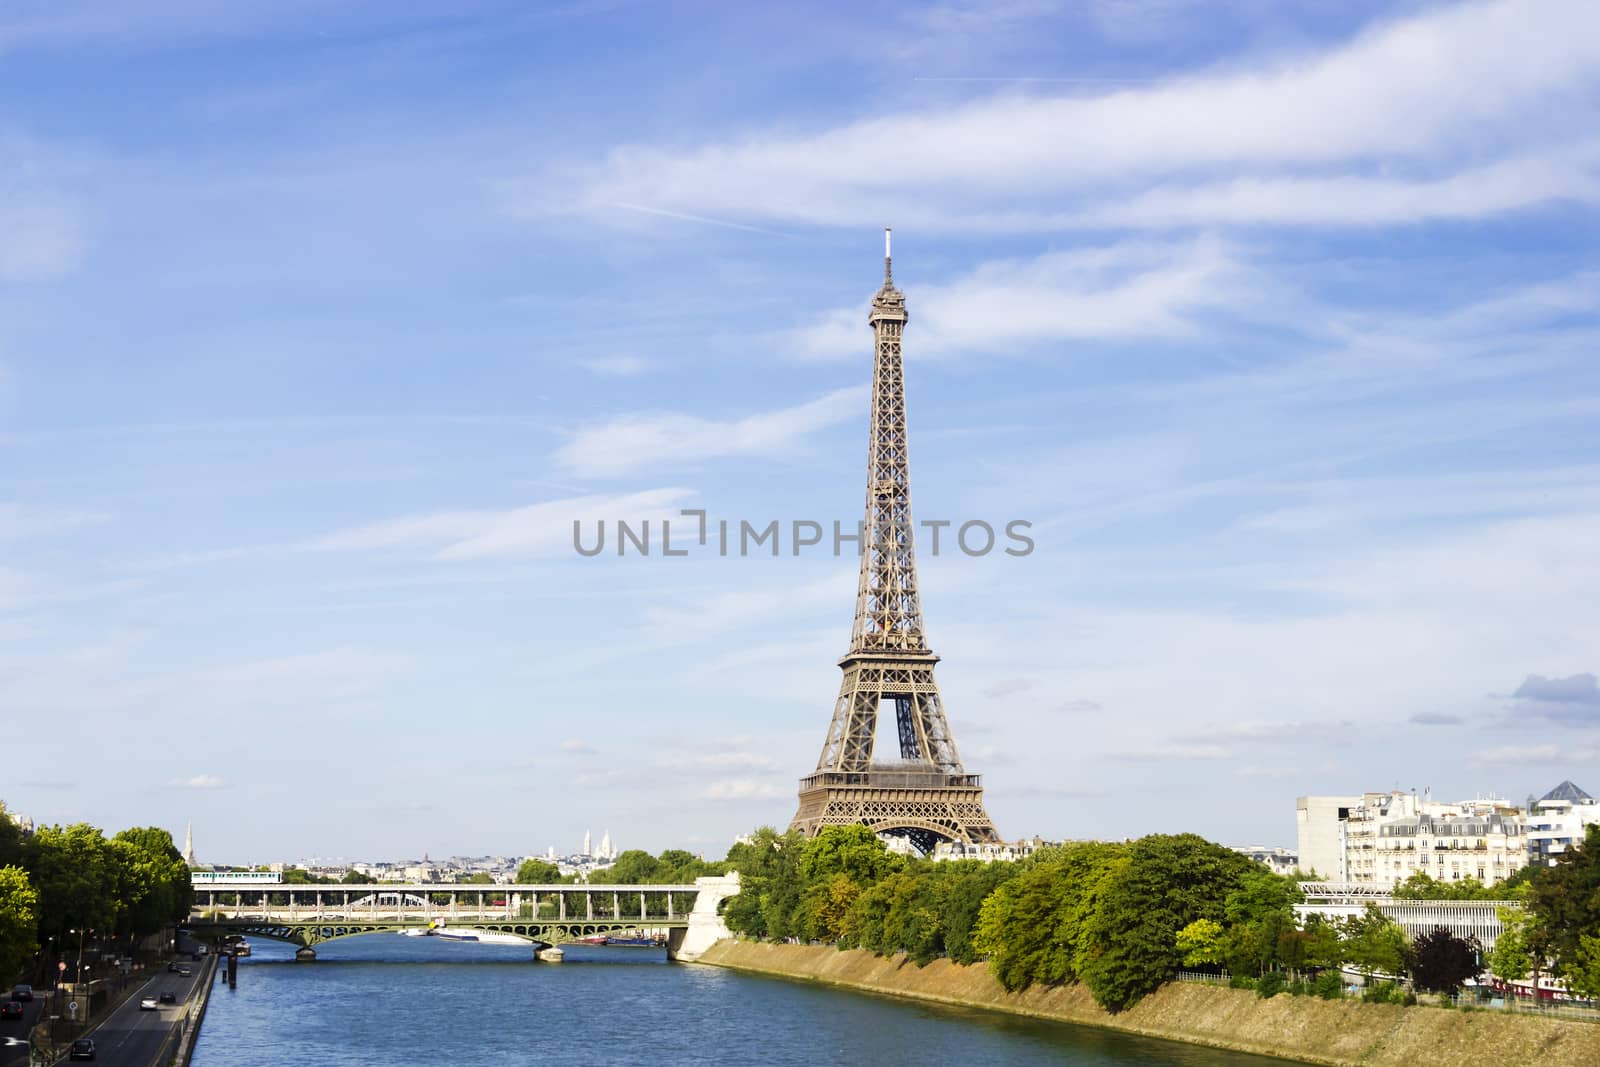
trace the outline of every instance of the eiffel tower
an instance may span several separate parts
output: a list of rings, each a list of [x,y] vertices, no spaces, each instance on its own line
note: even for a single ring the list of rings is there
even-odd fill
[[[831,724],[814,773],[800,780],[798,810],[790,826],[812,837],[826,826],[863,823],[876,832],[902,836],[926,854],[941,840],[968,843],[994,842],[1000,839],[982,803],[981,776],[965,772],[932,673],[938,660],[925,641],[913,544],[901,336],[908,319],[904,294],[893,286],[888,229],[885,233],[885,279],[872,301],[868,317],[875,341],[864,538],[851,647],[839,663],[844,673]],[[898,732],[899,760],[873,760],[879,715],[892,707]]]

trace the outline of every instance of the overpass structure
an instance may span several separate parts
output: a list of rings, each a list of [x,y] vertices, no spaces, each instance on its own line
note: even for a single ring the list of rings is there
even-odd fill
[[[739,892],[738,874],[697,879],[693,884],[651,885],[542,884],[538,885],[405,885],[389,883],[358,885],[313,885],[251,881],[197,883],[189,927],[195,936],[217,938],[232,934],[284,941],[298,946],[297,959],[314,959],[316,946],[328,941],[367,934],[447,929],[511,935],[540,948],[574,942],[584,937],[638,931],[665,931],[669,958],[690,961],[729,932],[721,919],[722,902]]]

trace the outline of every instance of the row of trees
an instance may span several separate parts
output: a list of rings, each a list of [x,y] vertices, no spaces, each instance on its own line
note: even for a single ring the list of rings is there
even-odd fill
[[[1277,963],[1283,933],[1294,928],[1295,885],[1234,852],[1193,835],[1157,835],[1126,843],[1080,843],[1044,850],[1021,863],[935,862],[891,853],[868,828],[856,826],[828,828],[812,840],[763,828],[730,851],[729,860],[742,876],[742,892],[727,906],[726,919],[732,929],[751,936],[829,941],[882,953],[904,952],[920,964],[942,955],[963,963],[987,957],[997,978],[1010,990],[1038,983],[1084,982],[1102,1005],[1118,1011],[1171,978],[1185,958],[1177,937],[1183,930],[1211,932],[1217,953],[1254,972]]]
[[[1477,945],[1440,928],[1413,940],[1376,908],[1335,922],[1312,916],[1300,924],[1293,909],[1301,897],[1295,880],[1275,875],[1243,856],[1194,835],[1155,835],[1128,842],[1083,842],[1043,850],[1019,863],[935,862],[893,853],[865,826],[827,828],[814,839],[764,828],[730,849],[729,862],[742,876],[742,891],[725,909],[729,928],[750,937],[820,941],[887,954],[903,952],[920,965],[942,955],[962,964],[984,959],[1006,989],[1082,981],[1102,1006],[1117,1012],[1172,978],[1181,967],[1222,969],[1274,991],[1324,973],[1323,995],[1341,995],[1338,969],[1347,965],[1373,976],[1410,976],[1419,988],[1453,993],[1488,964],[1493,973],[1517,981],[1536,971],[1561,976],[1577,992],[1600,996],[1600,827],[1591,827],[1585,845],[1568,851],[1553,868],[1529,868],[1511,884],[1439,883],[1420,875],[1408,881],[1397,895],[1417,899],[1521,899],[1526,905],[1501,914],[1506,930],[1485,962]]]
[[[152,827],[127,829],[108,838],[98,828],[85,824],[45,827],[25,836],[0,805],[0,981],[17,974],[34,959],[42,944],[59,950],[81,943],[87,930],[131,948],[136,941],[172,925],[188,914],[193,900],[188,869],[167,831]]]
[[[1494,974],[1510,979],[1543,974],[1563,979],[1573,992],[1600,1000],[1600,825],[1588,826],[1584,843],[1561,854],[1554,866],[1533,869],[1520,893],[1523,909],[1502,908],[1499,913],[1504,929],[1488,959]]]

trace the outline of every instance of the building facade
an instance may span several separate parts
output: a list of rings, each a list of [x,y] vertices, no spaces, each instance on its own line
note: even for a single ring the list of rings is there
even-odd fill
[[[1349,881],[1346,866],[1345,830],[1349,815],[1362,801],[1361,795],[1346,796],[1307,796],[1298,798],[1296,804],[1298,861],[1302,871],[1336,882]]]
[[[1409,792],[1394,791],[1351,797],[1301,797],[1297,802],[1301,865],[1310,872],[1334,882],[1388,888],[1420,872],[1440,882],[1475,879],[1488,885],[1504,880],[1529,862],[1529,841],[1524,811],[1495,796],[1453,803],[1435,802]]]
[[[1530,861],[1553,866],[1557,857],[1571,847],[1583,842],[1588,825],[1600,823],[1600,803],[1568,779],[1530,805],[1528,836]]]

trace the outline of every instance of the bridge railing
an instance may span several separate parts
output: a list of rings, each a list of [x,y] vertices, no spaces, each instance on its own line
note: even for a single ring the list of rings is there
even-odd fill
[[[564,885],[418,885],[391,883],[359,885],[248,884],[235,887],[219,884],[196,886],[193,916],[202,922],[209,917],[235,920],[307,922],[338,921],[431,922],[577,920],[635,921],[672,920],[688,914],[699,887],[692,885]]]

